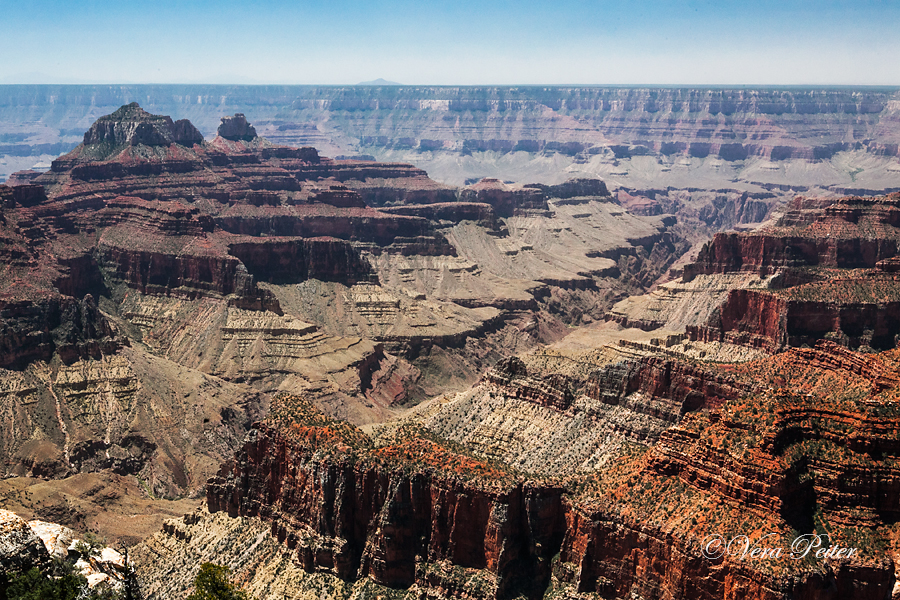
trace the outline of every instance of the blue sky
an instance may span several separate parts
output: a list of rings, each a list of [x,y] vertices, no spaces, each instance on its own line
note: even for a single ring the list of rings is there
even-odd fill
[[[3,3],[4,32],[0,36],[0,83],[229,83],[350,84],[379,77],[407,84],[475,85],[480,84],[843,84],[900,85],[900,2],[892,0],[846,2],[793,0],[697,1],[531,1],[360,1],[352,0],[271,2],[199,1],[36,1]]]

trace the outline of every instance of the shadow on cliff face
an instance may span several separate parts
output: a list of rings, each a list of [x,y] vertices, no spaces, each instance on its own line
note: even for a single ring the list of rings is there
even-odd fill
[[[230,244],[228,252],[241,261],[256,281],[263,281],[274,284],[295,284],[311,279],[342,283],[346,285],[362,282],[377,283],[377,277],[373,272],[371,267],[348,242],[336,239],[326,240],[294,239],[285,241],[263,240]]]

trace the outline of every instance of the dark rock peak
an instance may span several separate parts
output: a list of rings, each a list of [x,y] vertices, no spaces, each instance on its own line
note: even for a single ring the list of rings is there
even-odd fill
[[[218,135],[223,138],[234,141],[250,141],[257,137],[256,129],[246,121],[245,114],[237,113],[233,116],[228,116],[222,117],[220,126],[217,131]]]
[[[84,146],[106,145],[111,149],[127,146],[145,145],[150,146],[167,146],[173,143],[189,146],[203,142],[203,135],[186,119],[173,122],[172,117],[151,114],[143,110],[138,103],[134,102],[123,106],[114,112],[98,119],[84,135]]]

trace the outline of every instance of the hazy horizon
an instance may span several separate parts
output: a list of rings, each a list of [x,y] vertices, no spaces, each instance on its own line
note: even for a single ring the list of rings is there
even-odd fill
[[[338,88],[355,87],[444,88],[532,88],[536,87],[561,88],[635,89],[649,89],[684,90],[689,89],[730,91],[735,90],[835,90],[846,89],[850,90],[893,91],[900,91],[900,84],[765,84],[743,83],[730,84],[698,83],[687,84],[683,83],[662,84],[652,83],[609,84],[599,83],[494,83],[470,84],[406,84],[401,82],[386,84],[371,84],[367,82],[347,83],[256,83],[230,82],[145,82],[123,81],[90,81],[56,82],[33,81],[13,83],[0,82],[0,87],[94,87],[98,86],[123,87],[135,86],[144,87],[166,86],[213,87],[229,87]]]
[[[900,86],[900,43],[893,29],[900,20],[900,3],[885,0],[852,2],[795,0],[665,2],[579,1],[550,4],[531,1],[436,4],[403,0],[377,4],[350,0],[296,3],[276,1],[261,7],[229,0],[182,3],[164,0],[153,5],[102,0],[79,3],[41,0],[28,4],[15,4],[4,12],[8,26],[0,42],[0,84],[100,84],[350,85],[381,78],[407,85],[571,85],[640,87],[733,86]]]

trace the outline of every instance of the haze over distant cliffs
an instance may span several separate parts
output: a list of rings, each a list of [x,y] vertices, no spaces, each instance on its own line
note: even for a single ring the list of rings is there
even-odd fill
[[[568,87],[430,87],[391,85],[327,86],[219,86],[203,85],[39,86],[0,86],[0,179],[66,152],[82,141],[81,134],[99,117],[135,100],[150,112],[190,120],[208,138],[214,133],[221,116],[243,111],[261,135],[278,144],[315,147],[328,156],[362,156],[413,163],[437,180],[456,185],[487,176],[508,181],[558,183],[575,176],[601,176],[614,188],[727,188],[757,192],[775,187],[843,193],[862,190],[879,191],[900,188],[900,94],[896,88],[792,88],[692,89]]]

